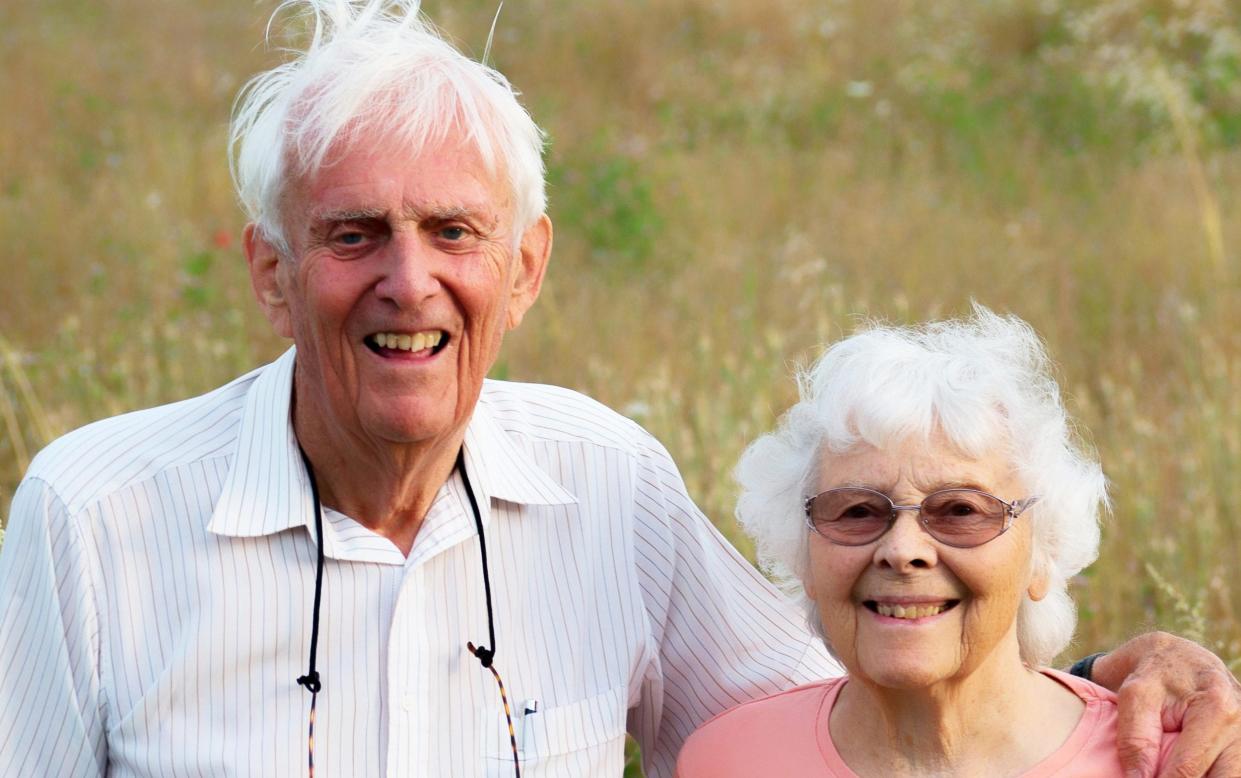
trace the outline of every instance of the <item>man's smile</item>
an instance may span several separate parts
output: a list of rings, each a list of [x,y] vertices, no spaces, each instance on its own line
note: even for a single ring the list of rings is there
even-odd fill
[[[426,330],[414,332],[379,332],[366,336],[364,342],[371,351],[382,356],[395,356],[399,354],[411,354],[417,356],[432,356],[440,352],[447,344],[449,340],[447,333],[441,330]]]

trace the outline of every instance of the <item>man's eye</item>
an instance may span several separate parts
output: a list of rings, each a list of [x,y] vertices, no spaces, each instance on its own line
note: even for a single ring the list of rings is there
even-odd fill
[[[361,245],[365,238],[363,234],[359,232],[348,232],[340,234],[336,237],[336,241],[341,244],[347,246],[354,246]]]
[[[465,228],[458,226],[450,226],[439,229],[439,235],[443,238],[450,241],[459,241],[463,239],[467,236],[467,232]]]

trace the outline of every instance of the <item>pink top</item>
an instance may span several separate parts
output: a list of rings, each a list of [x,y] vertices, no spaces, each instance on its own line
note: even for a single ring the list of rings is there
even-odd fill
[[[762,775],[858,778],[842,759],[830,737],[826,723],[837,696],[848,678],[837,678],[802,686],[735,707],[709,720],[688,739],[678,759],[677,778],[749,778]],[[1103,687],[1059,671],[1044,669],[1043,673],[1060,682],[1082,699],[1086,707],[1078,724],[1064,744],[1034,768],[1022,774],[1022,778],[1123,778],[1115,746],[1117,715],[1116,695]],[[1161,766],[1177,734],[1164,735],[1160,757]]]

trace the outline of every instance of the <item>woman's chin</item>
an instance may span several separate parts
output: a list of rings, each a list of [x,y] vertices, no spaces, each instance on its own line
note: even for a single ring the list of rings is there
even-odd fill
[[[942,657],[900,656],[872,656],[858,663],[857,671],[851,671],[850,675],[880,687],[907,691],[928,688],[952,676],[951,668],[942,667]]]

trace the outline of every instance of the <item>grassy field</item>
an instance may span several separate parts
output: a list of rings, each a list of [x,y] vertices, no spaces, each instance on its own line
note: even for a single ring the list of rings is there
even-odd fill
[[[638,419],[667,443],[704,510],[744,549],[732,522],[730,470],[744,444],[771,425],[793,396],[790,368],[869,315],[904,322],[963,312],[971,299],[1027,318],[1049,342],[1072,410],[1101,454],[1115,500],[1100,561],[1075,584],[1081,617],[1077,655],[1157,625],[1200,640],[1238,667],[1241,654],[1241,207],[1241,9],[1232,2],[885,0],[656,0],[532,0],[505,6],[492,57],[522,90],[537,120],[550,131],[550,195],[558,242],[544,298],[509,342],[494,375],[577,387]],[[6,102],[0,141],[0,227],[8,270],[0,292],[0,506],[6,506],[29,458],[52,437],[92,419],[201,392],[280,353],[250,298],[237,238],[243,222],[230,190],[224,147],[231,98],[249,75],[279,58],[259,44],[270,3],[52,0],[0,5],[0,91]],[[426,3],[427,11],[468,50],[481,53],[495,6],[470,0]]]

